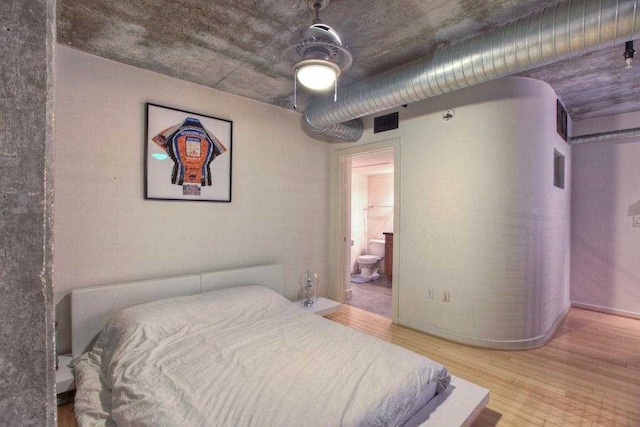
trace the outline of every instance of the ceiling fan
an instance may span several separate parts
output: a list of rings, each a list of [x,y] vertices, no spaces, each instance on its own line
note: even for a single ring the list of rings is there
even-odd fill
[[[352,63],[352,57],[343,40],[341,34],[329,25],[322,23],[319,12],[328,6],[330,0],[306,0],[307,4],[315,13],[315,18],[310,26],[300,28],[291,35],[289,41],[290,48],[293,52],[296,63],[294,67],[294,109],[296,109],[297,83],[314,92],[324,92],[334,87],[334,102],[337,98],[337,80],[339,76],[350,68]]]

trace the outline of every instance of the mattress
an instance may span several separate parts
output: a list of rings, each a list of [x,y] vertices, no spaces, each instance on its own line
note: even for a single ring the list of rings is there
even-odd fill
[[[243,286],[190,296],[157,301],[122,310],[106,324],[92,350],[75,359],[73,363],[77,386],[75,410],[79,426],[116,425],[165,426],[274,426],[401,425],[412,417],[436,394],[444,391],[449,386],[450,376],[443,366],[413,352],[354,330],[304,310],[269,289],[257,286]]]

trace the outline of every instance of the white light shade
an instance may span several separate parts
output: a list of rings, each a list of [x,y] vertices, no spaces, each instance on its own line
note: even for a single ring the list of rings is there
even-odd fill
[[[297,73],[296,73],[298,81],[304,86],[312,90],[323,91],[330,89],[334,86],[336,80],[340,73],[340,68],[336,65],[330,62],[321,60],[304,60],[297,64],[296,67]]]

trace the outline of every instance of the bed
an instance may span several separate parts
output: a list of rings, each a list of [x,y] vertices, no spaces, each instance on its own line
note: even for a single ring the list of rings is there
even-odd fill
[[[76,378],[75,413],[80,426],[91,425],[207,426],[212,425],[327,425],[468,425],[488,403],[488,390],[449,375],[443,366],[417,354],[328,320],[290,302],[282,296],[282,265],[268,265],[77,290],[71,292],[73,365]]]

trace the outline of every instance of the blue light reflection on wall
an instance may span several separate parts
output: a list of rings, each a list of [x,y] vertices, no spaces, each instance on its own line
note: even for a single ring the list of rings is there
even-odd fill
[[[152,153],[152,157],[157,160],[165,160],[169,157],[168,154],[164,153]]]

